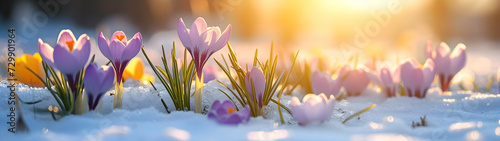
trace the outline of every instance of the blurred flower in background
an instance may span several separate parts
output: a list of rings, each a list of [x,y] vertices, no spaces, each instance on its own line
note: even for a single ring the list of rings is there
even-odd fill
[[[15,60],[15,69],[17,74],[19,74],[20,75],[15,75],[15,80],[16,78],[19,83],[22,83],[29,86],[36,87],[40,87],[44,86],[44,85],[39,78],[26,68],[32,69],[31,70],[44,79],[45,77],[45,73],[43,70],[42,63],[42,59],[38,52],[34,54],[33,55],[27,54],[25,54],[20,57],[16,57]]]

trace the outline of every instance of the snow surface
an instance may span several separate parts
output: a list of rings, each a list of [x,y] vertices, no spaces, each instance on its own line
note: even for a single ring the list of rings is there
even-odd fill
[[[264,108],[265,117],[252,118],[248,123],[235,126],[221,125],[208,119],[206,115],[196,114],[192,111],[187,112],[177,111],[167,114],[159,99],[161,96],[171,109],[175,108],[161,84],[157,83],[156,87],[160,89],[159,93],[153,91],[151,86],[143,86],[135,85],[139,82],[129,81],[124,83],[123,110],[112,110],[112,103],[113,97],[108,94],[115,90],[111,90],[104,96],[102,113],[91,112],[81,115],[69,115],[55,122],[45,110],[50,105],[58,106],[51,94],[44,88],[31,88],[22,84],[17,85],[17,93],[22,100],[27,101],[44,100],[36,105],[22,105],[22,113],[30,130],[30,134],[13,134],[8,132],[7,115],[11,106],[7,104],[9,90],[7,81],[0,81],[0,100],[0,121],[4,123],[0,125],[0,135],[3,140],[204,140],[320,140],[462,140],[500,140],[500,95],[475,93],[457,90],[452,92],[441,93],[439,88],[435,86],[429,90],[427,97],[423,99],[404,97],[386,98],[373,86],[366,90],[361,96],[348,98],[337,103],[335,109],[329,121],[320,125],[298,126],[291,116],[282,109],[286,124],[280,124],[277,106],[272,103]],[[204,86],[203,105],[210,106],[213,101],[229,99],[223,94],[218,89],[227,90],[215,81],[211,81]],[[343,120],[354,113],[371,105],[376,103],[376,107],[342,125]],[[425,116],[428,126],[412,128],[412,121],[418,122],[421,116]],[[291,102],[291,96],[284,96],[280,101],[288,107]],[[299,96],[303,95],[298,89],[292,95]]]

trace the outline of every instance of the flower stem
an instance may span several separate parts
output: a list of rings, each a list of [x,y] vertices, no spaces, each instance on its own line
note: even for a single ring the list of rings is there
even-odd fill
[[[201,113],[202,111],[202,94],[204,82],[203,79],[203,74],[202,74],[200,79],[198,76],[199,75],[196,75],[195,88],[195,113]]]
[[[115,88],[115,94],[114,98],[113,107],[115,109],[122,109],[122,105],[123,93],[123,83],[116,83]]]
[[[353,114],[353,115],[350,116],[342,122],[344,124],[349,120],[367,111],[375,107],[376,105],[377,104],[372,104],[372,105],[358,112]]]

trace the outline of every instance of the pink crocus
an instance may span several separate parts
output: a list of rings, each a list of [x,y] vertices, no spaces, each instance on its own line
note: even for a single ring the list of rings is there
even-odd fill
[[[90,55],[91,46],[90,45],[90,37],[85,34],[80,35],[77,41],[74,35],[70,29],[66,29],[61,31],[59,35],[57,40],[57,44],[52,48],[48,43],[44,43],[42,39],[38,39],[38,43],[37,47],[44,62],[53,67],[57,69],[62,73],[63,73],[70,86],[71,90],[74,92],[76,89],[77,78],[80,74],[81,69],[83,69],[87,62]]]
[[[199,78],[201,77],[203,67],[211,55],[217,51],[223,48],[227,43],[229,39],[231,32],[231,25],[228,25],[222,34],[219,27],[208,27],[204,19],[199,17],[192,24],[190,29],[187,29],[181,17],[179,20],[177,27],[177,32],[180,39],[185,48],[189,51],[193,59],[194,59],[196,71]]]
[[[296,97],[292,97],[291,109],[290,109],[293,117],[297,121],[299,125],[305,125],[313,123],[321,123],[325,121],[329,118],[333,111],[335,104],[335,98],[331,95],[329,99],[323,94],[316,95],[314,94],[308,94],[303,98],[302,102]]]
[[[335,79],[332,79],[331,75],[325,72],[315,71],[312,75],[310,80],[313,93],[318,94],[324,93],[326,96],[330,96],[332,95],[336,97],[337,97],[342,84],[339,78]]]
[[[85,89],[87,93],[88,99],[88,105],[90,110],[95,110],[95,109],[101,98],[113,85],[114,78],[115,74],[113,70],[108,66],[99,67],[96,62],[91,64],[89,64],[85,71],[84,81]]]
[[[350,65],[346,64],[341,69],[339,73],[339,78],[342,82],[342,85],[347,93],[347,96],[359,96],[367,87],[370,81],[369,77],[368,79],[367,71],[366,67],[361,66],[357,66],[359,67],[353,69]]]
[[[466,60],[466,52],[465,54],[466,46],[461,43],[456,46],[452,53],[450,51],[450,47],[445,43],[443,41],[435,51],[433,49],[430,40],[426,47],[426,56],[431,59],[432,59],[435,64],[435,71],[439,78],[442,91],[448,91],[450,83],[454,76],[465,66]]]
[[[426,95],[427,91],[432,83],[434,79],[435,73],[434,67],[434,63],[431,59],[427,59],[424,65],[422,66],[413,58],[409,58],[400,66],[401,68],[401,79],[405,88],[406,92],[409,97],[413,97],[414,96],[420,98],[424,98]]]
[[[263,73],[259,68],[255,67],[254,67],[246,74],[245,79],[245,81],[247,92],[249,95],[251,100],[253,101],[253,97],[252,84],[251,82],[253,82],[253,85],[255,90],[255,94],[256,100],[261,108],[262,106],[262,100],[264,95],[266,80],[265,82],[265,77]]]
[[[116,31],[111,38],[111,40],[109,40],[104,37],[102,32],[99,34],[98,41],[99,48],[102,54],[112,62],[114,67],[115,67],[116,81],[119,85],[121,82],[123,73],[129,61],[137,55],[141,49],[143,40],[140,32],[136,33],[131,40],[127,40],[126,35],[121,31]]]
[[[375,83],[381,86],[387,95],[387,97],[395,97],[396,95],[396,89],[400,81],[400,67],[398,67],[395,69],[391,70],[387,64],[383,64],[381,68],[377,69],[377,71],[368,73],[369,78]]]

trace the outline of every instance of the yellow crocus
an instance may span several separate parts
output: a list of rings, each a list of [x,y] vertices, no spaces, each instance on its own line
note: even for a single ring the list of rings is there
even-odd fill
[[[124,81],[130,78],[137,80],[140,80],[141,85],[145,85],[149,84],[149,81],[154,82],[155,79],[153,75],[149,74],[144,74],[144,64],[142,60],[138,57],[133,57],[135,58],[131,59],[124,71],[123,74],[123,81]]]
[[[16,57],[15,60],[15,64],[16,62],[15,68],[16,74],[14,78],[20,83],[21,83],[34,87],[40,87],[44,86],[41,80],[35,75],[26,68],[29,68],[42,78],[45,78],[45,75],[43,71],[42,63],[42,59],[38,52],[32,55],[28,54],[25,54],[20,57]]]

